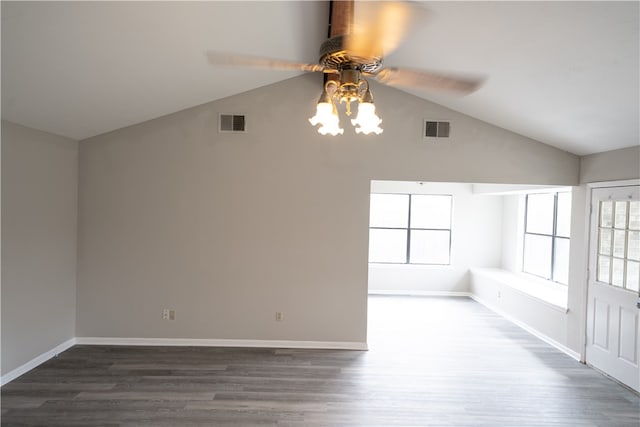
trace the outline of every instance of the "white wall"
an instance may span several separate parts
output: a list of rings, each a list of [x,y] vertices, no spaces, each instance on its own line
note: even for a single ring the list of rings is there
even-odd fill
[[[524,214],[524,208],[521,195],[508,195],[502,197],[503,201],[502,224],[502,237],[501,268],[514,273],[519,273],[521,269],[521,261],[523,252],[519,237],[524,231],[523,222],[521,218]]]
[[[570,185],[578,183],[578,157],[484,123],[391,88],[374,84],[373,89],[385,131],[380,137],[356,135],[343,117],[345,136],[321,137],[308,123],[321,87],[321,76],[306,75],[83,141],[80,148],[78,307],[77,336],[134,337],[272,339],[362,342],[366,340],[366,310],[369,194],[371,179],[417,181],[496,182]],[[427,143],[420,137],[424,117],[452,118],[454,138],[447,143]],[[242,135],[218,134],[217,117],[220,112],[246,112],[248,132]],[[170,322],[160,320],[161,309],[175,308],[178,320]],[[274,311],[284,311],[285,322],[274,322]]]
[[[428,293],[451,292],[469,292],[469,269],[475,267],[496,267],[500,266],[501,250],[501,237],[502,201],[500,197],[473,195],[471,184],[457,183],[439,183],[427,182],[420,184],[416,182],[372,181],[371,193],[449,194],[453,196],[451,260],[451,266],[400,265],[369,263],[369,292],[383,291],[390,292],[419,292]]]
[[[497,280],[493,277],[473,272],[471,276],[471,288],[472,294],[485,304],[499,312],[523,324],[563,346],[571,348],[567,344],[567,315],[564,310],[529,295],[506,283],[502,280]],[[574,347],[572,350],[577,351]]]
[[[567,330],[567,337],[566,346],[579,353],[583,351],[586,322],[586,273],[588,262],[588,252],[589,242],[588,238],[589,222],[589,211],[586,207],[588,193],[586,187],[583,185],[572,187],[572,196],[571,235],[570,249],[568,297]]]
[[[524,194],[502,195],[503,200],[502,223],[502,244],[501,269],[510,273],[511,275],[472,273],[471,284],[472,293],[482,301],[491,307],[524,324],[561,345],[578,352],[577,347],[569,345],[567,330],[569,317],[565,309],[548,303],[525,292],[522,279],[531,281],[537,293],[545,286],[541,280],[522,273],[522,236],[524,232]],[[565,296],[559,299],[566,301],[568,288],[558,285],[553,285],[553,294],[550,298],[557,301],[558,290],[563,290]],[[572,212],[572,222],[577,221]],[[569,286],[576,286],[570,281]],[[569,310],[572,316],[574,311]]]
[[[75,336],[77,195],[78,173],[78,143],[72,140],[2,121],[2,355],[2,375],[7,373]]]

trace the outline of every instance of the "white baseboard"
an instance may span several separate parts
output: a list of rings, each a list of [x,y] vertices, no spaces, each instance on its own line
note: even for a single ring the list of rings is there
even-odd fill
[[[72,338],[45,352],[24,364],[1,376],[0,383],[3,386],[8,383],[52,358],[63,352],[76,344],[76,338]]]
[[[559,350],[571,357],[577,361],[581,361],[581,357],[579,353],[574,351],[537,330],[510,315],[498,308],[490,304],[473,294],[469,296],[474,300],[501,316],[520,327],[526,331]]]
[[[414,290],[369,290],[368,293],[370,295],[376,295],[399,296],[422,296],[445,297],[472,297],[470,292],[442,291],[436,291]]]
[[[154,338],[130,338],[108,337],[77,337],[75,343],[79,345],[121,345],[144,346],[198,346],[221,347],[244,347],[267,348],[322,349],[351,350],[368,350],[367,342],[344,342],[280,340],[209,339]]]

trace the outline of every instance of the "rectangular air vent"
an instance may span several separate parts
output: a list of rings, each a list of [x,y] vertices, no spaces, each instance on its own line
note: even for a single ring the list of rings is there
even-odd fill
[[[425,120],[424,130],[423,137],[431,139],[432,138],[450,138],[451,125],[449,121],[445,121]]]
[[[246,132],[246,123],[244,115],[228,114],[219,114],[219,132],[223,132],[242,133]]]

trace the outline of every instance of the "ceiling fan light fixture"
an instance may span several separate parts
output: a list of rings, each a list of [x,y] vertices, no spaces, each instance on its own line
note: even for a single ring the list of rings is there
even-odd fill
[[[382,121],[375,113],[375,107],[372,94],[367,84],[366,90],[362,96],[358,108],[358,114],[356,118],[351,120],[352,125],[355,126],[356,133],[362,133],[366,135],[373,133],[378,135],[383,132],[383,129],[379,126]]]
[[[357,100],[359,105],[357,118],[351,121],[359,134],[382,133],[380,125],[382,120],[376,115],[367,77],[379,83],[406,88],[415,88],[427,90],[441,90],[466,94],[476,91],[485,79],[478,77],[462,77],[447,73],[383,66],[384,55],[397,48],[413,20],[422,16],[422,9],[407,1],[377,2],[360,2],[357,9],[359,15],[356,20],[355,0],[330,1],[329,38],[320,45],[318,64],[295,62],[271,58],[212,51],[207,52],[209,63],[214,66],[223,65],[323,73],[325,82],[315,115],[308,120],[314,126],[319,124],[318,133],[332,135],[343,134],[336,107],[343,103],[345,114],[350,118],[352,102]]]
[[[352,125],[356,127],[356,133],[362,133],[366,135],[372,133],[379,134],[383,131],[379,126],[382,121],[375,113],[375,108],[372,95],[368,83],[365,79],[360,79],[359,70],[353,70],[349,69],[342,73],[340,80],[328,80],[325,84],[317,104],[315,115],[308,120],[313,126],[321,124],[318,132],[323,135],[329,134],[334,136],[338,134],[343,134],[344,130],[339,125],[339,118],[335,102],[346,103],[346,115],[351,115],[350,103],[355,100],[359,102],[357,118],[351,120]],[[346,71],[352,72],[352,74],[347,73]]]
[[[312,126],[321,125],[318,129],[318,133],[324,135],[328,134],[334,136],[338,134],[343,134],[344,130],[339,125],[339,117],[336,108],[326,90],[323,90],[323,92],[316,107],[316,115],[308,119]]]
[[[352,125],[355,126],[356,133],[362,133],[366,135],[373,133],[380,135],[384,130],[379,126],[382,121],[375,113],[375,105],[371,102],[363,102],[358,105],[358,114],[356,118],[351,120]]]

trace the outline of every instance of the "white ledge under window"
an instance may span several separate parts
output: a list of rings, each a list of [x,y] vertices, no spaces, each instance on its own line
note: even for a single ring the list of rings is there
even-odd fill
[[[534,276],[516,274],[506,270],[494,268],[475,268],[471,270],[473,274],[489,278],[534,298],[538,299],[562,311],[567,312],[568,306],[568,287],[561,284],[537,278]]]

